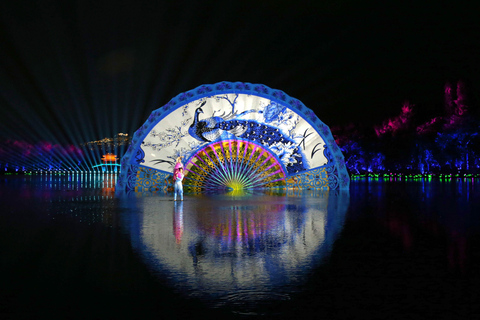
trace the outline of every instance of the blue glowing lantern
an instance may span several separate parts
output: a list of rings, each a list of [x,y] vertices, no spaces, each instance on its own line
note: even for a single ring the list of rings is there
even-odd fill
[[[309,189],[348,189],[350,180],[345,165],[343,155],[336,144],[329,127],[319,120],[315,113],[298,100],[279,90],[272,89],[264,85],[238,82],[221,82],[211,85],[203,85],[175,97],[164,106],[152,112],[146,122],[135,132],[131,144],[121,161],[121,170],[117,183],[117,191],[127,192],[157,189],[167,190],[172,184],[172,174],[176,159],[182,157],[185,170],[184,186],[198,192],[222,189],[234,190],[260,188]]]

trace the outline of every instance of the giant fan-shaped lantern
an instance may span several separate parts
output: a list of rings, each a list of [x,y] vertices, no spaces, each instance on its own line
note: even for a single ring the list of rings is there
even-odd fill
[[[344,157],[333,139],[330,129],[308,108],[299,101],[282,92],[260,84],[222,82],[211,85],[204,85],[179,95],[164,106],[154,111],[145,123],[135,132],[130,146],[121,161],[121,171],[117,184],[117,191],[145,191],[153,188],[166,190],[172,186],[172,173],[177,157],[183,156],[185,171],[184,186],[198,192],[206,192],[214,190],[232,190],[262,188],[337,189],[347,189],[350,181],[344,162]]]

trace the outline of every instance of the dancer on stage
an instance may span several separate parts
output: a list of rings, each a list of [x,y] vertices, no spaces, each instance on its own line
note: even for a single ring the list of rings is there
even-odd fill
[[[174,178],[176,174],[180,168],[183,168],[182,157],[183,156],[179,156],[176,160],[176,163],[174,169],[174,173],[173,171],[174,176]]]
[[[183,201],[183,188],[182,181],[184,177],[183,170],[182,157],[178,157],[176,161],[176,163],[174,171],[174,177],[173,175],[174,181],[174,201],[178,200],[177,199],[177,193],[180,197],[180,200]]]

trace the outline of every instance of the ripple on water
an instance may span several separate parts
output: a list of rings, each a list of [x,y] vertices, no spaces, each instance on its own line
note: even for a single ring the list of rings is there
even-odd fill
[[[213,307],[216,308],[224,308],[235,314],[246,316],[273,315],[282,313],[275,307],[280,303],[291,300],[290,295],[285,293],[251,290],[241,290],[222,296],[217,300]]]

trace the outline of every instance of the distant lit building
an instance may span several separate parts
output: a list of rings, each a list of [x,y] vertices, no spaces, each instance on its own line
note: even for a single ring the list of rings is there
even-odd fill
[[[86,142],[81,145],[91,150],[99,149],[112,150],[115,148],[123,146],[128,147],[131,141],[129,134],[125,133],[118,133],[112,138],[106,137],[100,140]]]

